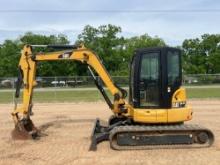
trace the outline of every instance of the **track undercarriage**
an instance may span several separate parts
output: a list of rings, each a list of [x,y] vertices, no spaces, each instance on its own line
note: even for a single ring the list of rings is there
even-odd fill
[[[135,149],[136,150],[140,149],[173,148],[197,148],[208,147],[212,145],[214,141],[214,137],[213,133],[209,130],[203,127],[196,125],[175,124],[163,125],[142,125],[133,123],[129,119],[121,118],[110,118],[109,122],[109,126],[102,126],[97,118],[91,139],[92,141],[90,148],[90,150],[96,150],[98,143],[108,140],[112,149],[119,150],[131,150]]]

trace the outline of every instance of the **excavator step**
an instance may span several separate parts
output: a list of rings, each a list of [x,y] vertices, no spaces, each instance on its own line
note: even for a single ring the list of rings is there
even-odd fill
[[[147,149],[178,148],[195,148],[208,147],[212,145],[214,141],[214,137],[213,133],[209,130],[203,127],[196,125],[192,125],[178,124],[176,125],[171,125],[139,126],[141,125],[134,126],[130,125],[124,126],[120,126],[116,127],[111,130],[109,138],[112,149],[119,150]]]

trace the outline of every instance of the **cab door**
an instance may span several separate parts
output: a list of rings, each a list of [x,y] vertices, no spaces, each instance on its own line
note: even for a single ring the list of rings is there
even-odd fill
[[[139,80],[139,87],[138,85],[139,93],[139,103],[141,109],[141,107],[146,108],[156,108],[160,107],[160,82],[161,84],[160,77],[160,52],[158,51],[156,52],[147,52],[142,54],[140,61]]]

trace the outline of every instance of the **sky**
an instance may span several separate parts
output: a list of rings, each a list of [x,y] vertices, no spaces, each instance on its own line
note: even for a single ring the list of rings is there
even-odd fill
[[[22,35],[26,32],[30,31],[35,33],[49,35],[62,33],[68,36],[68,39],[73,43],[76,39],[78,34],[82,32],[84,26],[89,25],[96,27],[105,24],[113,24],[121,27],[123,32],[119,35],[126,37],[130,37],[147,33],[151,36],[158,36],[164,39],[166,43],[172,46],[181,45],[184,39],[199,37],[205,33],[213,34],[220,33],[220,0],[89,0],[23,0],[1,0],[0,11],[0,43],[3,43],[7,39],[15,39]],[[76,12],[48,12],[48,10],[60,10],[65,11],[70,10]],[[119,11],[139,11],[137,12],[117,12]],[[155,12],[145,12],[153,10]],[[175,12],[165,12],[171,10]],[[20,12],[25,10],[29,12]],[[105,11],[112,11],[110,12],[103,12]],[[42,10],[47,12],[41,12]]]

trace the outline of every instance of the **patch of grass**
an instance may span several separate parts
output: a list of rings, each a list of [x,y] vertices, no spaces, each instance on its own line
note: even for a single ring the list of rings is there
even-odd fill
[[[69,90],[61,91],[46,91],[46,88],[45,91],[36,91],[35,90],[33,100],[34,98],[34,102],[78,102],[82,101],[89,102],[101,100],[103,100],[102,96],[99,92],[98,90],[77,90],[67,91]],[[209,98],[220,98],[220,88],[186,88],[187,92],[187,97],[190,98],[202,98],[200,99]],[[12,103],[13,101],[14,92],[8,91],[0,91],[0,103]],[[21,92],[21,96],[22,98],[22,94]]]
[[[89,91],[83,90],[82,91],[78,90],[76,91],[35,91],[33,97],[34,102],[77,102],[81,101],[90,102],[100,100],[102,100],[102,97],[98,90],[87,90]],[[13,98],[14,94],[13,92],[6,91],[4,92],[0,92],[0,103],[9,103],[13,102],[14,96]],[[20,101],[22,97],[22,92],[20,95],[19,101]]]
[[[44,91],[34,93],[34,97],[33,97],[35,101],[40,102],[71,102],[86,101],[90,102],[92,101],[96,101],[102,99],[101,94],[100,96],[99,91],[91,90],[85,91],[87,90],[84,90],[80,91],[58,91],[54,92],[52,91],[48,91],[42,92]]]
[[[0,103],[9,103],[13,102],[13,100],[14,92],[0,92]]]
[[[220,98],[220,88],[186,88],[187,96],[189,98]]]

